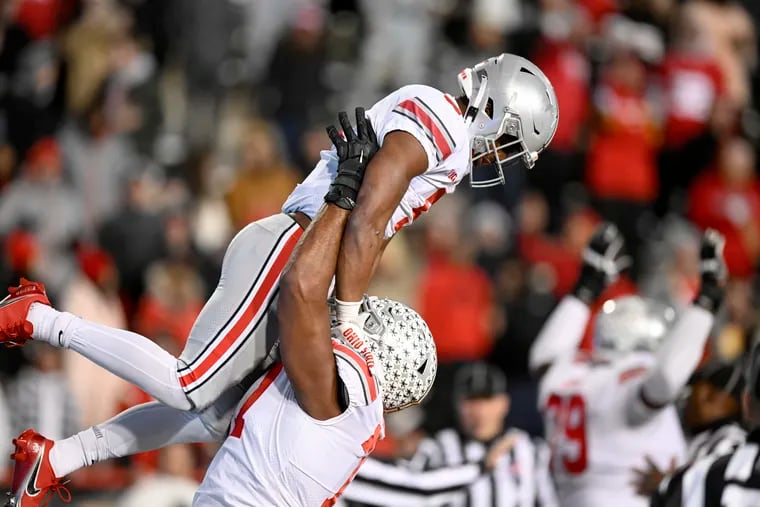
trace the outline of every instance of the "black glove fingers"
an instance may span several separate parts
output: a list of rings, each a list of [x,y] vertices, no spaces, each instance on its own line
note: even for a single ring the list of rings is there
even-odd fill
[[[334,146],[335,146],[338,153],[339,157],[344,156],[347,144],[341,136],[339,130],[333,125],[329,125],[326,129],[327,134]]]
[[[355,109],[356,123],[357,133],[359,140],[365,140],[368,138],[367,125],[367,120],[365,115],[365,111],[363,107],[356,107]]]
[[[349,144],[355,141],[355,136],[353,128],[351,124],[345,111],[341,111],[338,115],[339,121],[343,130],[344,135],[346,140]]]
[[[370,120],[366,118],[365,122],[365,126],[367,133],[368,139],[372,145],[377,146],[377,137],[373,127]]]

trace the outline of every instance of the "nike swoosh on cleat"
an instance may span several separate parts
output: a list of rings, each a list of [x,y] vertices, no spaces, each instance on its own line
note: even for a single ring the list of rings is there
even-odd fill
[[[59,330],[58,337],[58,343],[61,348],[65,347],[64,346],[63,341],[63,330]]]
[[[17,301],[28,298],[34,296],[34,294],[29,294],[27,295],[21,296],[15,299],[10,296],[7,297],[0,301],[0,308],[1,308]]]
[[[28,495],[33,497],[39,494],[42,491],[36,487],[36,483],[38,476],[44,451],[44,448],[38,456],[33,470],[30,479],[27,484],[26,491]]]

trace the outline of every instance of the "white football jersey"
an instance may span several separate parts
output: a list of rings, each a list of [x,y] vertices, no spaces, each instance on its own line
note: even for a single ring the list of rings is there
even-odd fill
[[[428,168],[423,174],[414,177],[386,227],[385,237],[390,238],[398,230],[414,221],[420,214],[425,212],[444,194],[453,192],[455,188],[469,172],[471,167],[470,137],[462,115],[454,98],[434,88],[423,85],[410,85],[401,88],[377,102],[367,113],[381,146],[386,135],[393,131],[405,131],[414,136],[424,148],[428,158]],[[338,162],[337,154],[334,147],[321,153],[321,159],[306,179],[294,189],[281,210],[286,213],[301,211],[313,219],[324,202],[324,197],[337,174]]]
[[[547,440],[552,450],[551,466],[557,489],[557,494],[561,507],[648,507],[649,499],[637,495],[631,483],[636,477],[633,469],[647,469],[646,457],[650,457],[664,471],[673,463],[680,464],[685,461],[686,445],[675,407],[671,404],[655,412],[643,423],[634,427],[627,423],[627,403],[637,395],[641,383],[655,359],[648,353],[633,353],[625,357],[607,362],[580,354],[574,359],[557,361],[546,373],[540,384],[539,403],[544,416]]]
[[[333,505],[384,433],[382,397],[377,382],[370,372],[365,360],[351,348],[334,340],[333,345],[338,374],[343,386],[348,408],[340,415],[325,421],[313,419],[301,409],[296,400],[293,389],[281,363],[276,363],[269,372],[252,386],[241,401],[229,435],[214,458],[194,499],[193,507],[325,507]]]

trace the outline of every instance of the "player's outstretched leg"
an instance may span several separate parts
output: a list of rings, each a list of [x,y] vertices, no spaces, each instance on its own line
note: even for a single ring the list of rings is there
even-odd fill
[[[100,366],[141,388],[145,392],[165,404],[183,410],[191,409],[192,405],[179,382],[177,370],[177,359],[148,338],[132,332],[112,328],[86,321],[66,312],[59,312],[51,307],[42,284],[22,279],[20,286],[9,289],[9,295],[0,304],[0,343],[9,346],[19,346],[30,339],[40,340],[60,348],[69,348],[81,354]]]
[[[12,457],[14,465],[10,507],[38,507],[46,497],[56,493],[69,497],[62,478],[80,468],[113,458],[119,458],[176,444],[218,441],[223,435],[212,432],[205,423],[201,414],[172,408],[155,402],[134,406],[106,422],[87,429],[69,438],[57,441],[51,441],[33,430],[27,430],[14,440],[15,451]]]

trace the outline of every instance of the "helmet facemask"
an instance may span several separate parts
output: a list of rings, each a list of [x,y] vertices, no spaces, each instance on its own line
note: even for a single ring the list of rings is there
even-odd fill
[[[473,168],[470,172],[470,184],[472,188],[485,188],[505,184],[505,172],[513,168],[523,166],[529,169],[533,167],[537,158],[537,154],[531,152],[525,145],[522,138],[519,118],[506,117],[504,123],[507,127],[505,133],[494,140],[484,136],[473,136],[471,147]],[[477,161],[482,160],[489,155],[493,155],[493,161],[489,163],[481,163],[478,167],[479,172],[483,172],[486,167],[492,167],[495,174],[494,178],[475,180],[473,176]],[[515,151],[515,147],[519,147],[519,151]],[[507,155],[503,156],[505,151]]]
[[[470,185],[475,188],[491,187],[505,183],[505,170],[512,165],[521,164],[529,169],[533,168],[540,152],[548,145],[556,130],[558,117],[556,99],[551,85],[541,71],[527,60],[513,55],[502,54],[498,57],[485,60],[472,67],[459,72],[458,80],[461,91],[468,102],[464,117],[471,139],[471,158]],[[492,157],[494,176],[486,179],[475,179],[476,162],[481,161],[486,157]]]

